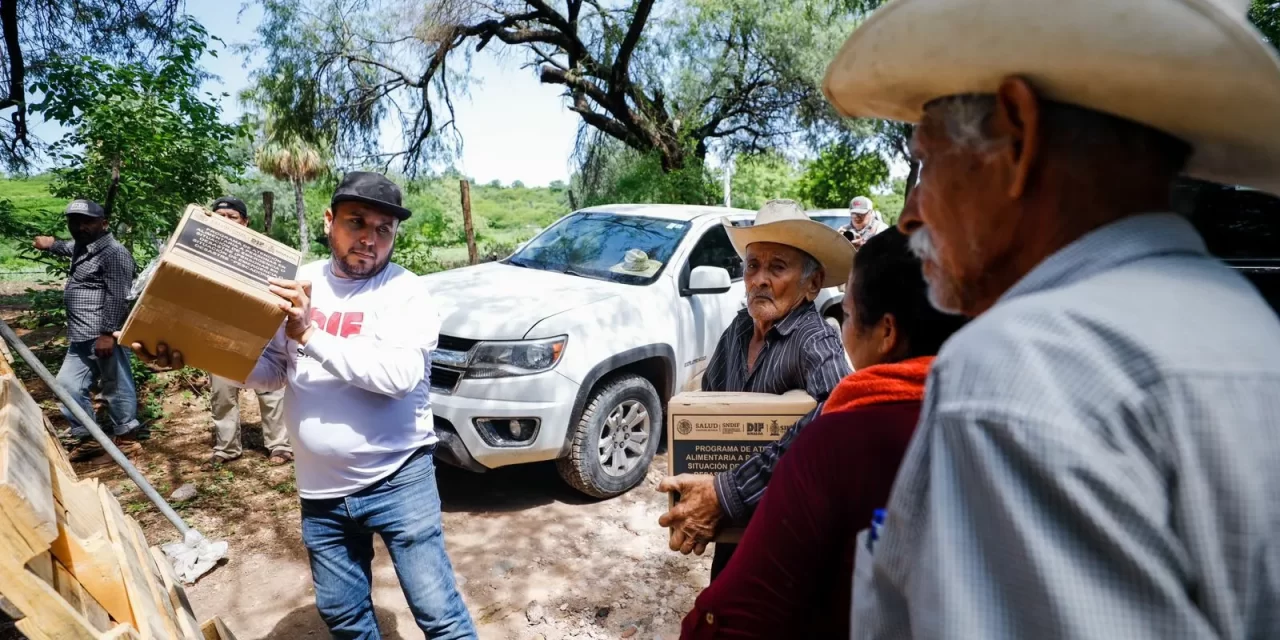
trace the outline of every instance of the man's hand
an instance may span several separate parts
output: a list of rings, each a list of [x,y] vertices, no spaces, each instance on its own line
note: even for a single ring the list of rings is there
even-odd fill
[[[185,364],[181,353],[177,351],[171,351],[166,343],[161,342],[156,345],[154,355],[141,343],[135,342],[130,345],[132,350],[144,364],[154,371],[169,371],[183,368]],[[120,338],[120,332],[113,333],[114,341],[118,342]]]
[[[666,493],[675,492],[679,493],[679,501],[665,514],[659,518],[659,526],[672,528],[672,535],[669,541],[670,548],[685,554],[694,553],[701,555],[714,536],[723,515],[715,488],[714,475],[683,474],[678,476],[664,478],[656,489]]]
[[[112,335],[101,335],[95,340],[94,351],[98,360],[106,360],[110,358],[114,355],[114,350],[117,343],[116,338]]]
[[[55,238],[48,236],[36,236],[33,243],[35,248],[42,251],[46,251],[52,248],[55,242]]]
[[[279,305],[287,314],[285,330],[286,336],[302,345],[306,345],[315,327],[311,318],[311,282],[276,279],[272,277],[269,281],[271,292],[286,300]]]

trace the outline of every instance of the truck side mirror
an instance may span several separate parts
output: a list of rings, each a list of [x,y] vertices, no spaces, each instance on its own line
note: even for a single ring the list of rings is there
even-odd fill
[[[689,277],[689,284],[680,294],[684,296],[704,294],[718,294],[727,293],[731,286],[731,279],[728,270],[720,267],[701,266],[693,268]]]

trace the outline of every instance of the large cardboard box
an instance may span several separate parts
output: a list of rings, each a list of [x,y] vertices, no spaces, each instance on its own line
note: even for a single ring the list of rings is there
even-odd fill
[[[779,395],[754,393],[687,392],[676,395],[668,403],[668,439],[669,473],[675,475],[686,473],[712,474],[733,469],[783,436],[799,419],[813,410],[817,402],[804,391],[794,391]],[[742,529],[727,529],[718,534],[716,542],[734,543],[741,537]],[[672,504],[679,498],[672,496]]]
[[[186,364],[238,382],[244,382],[286,315],[279,307],[283,299],[269,292],[267,278],[295,279],[301,256],[299,252],[264,235],[209,212],[196,205],[189,205],[124,326],[122,344],[139,342],[152,350],[160,340],[183,355]]]

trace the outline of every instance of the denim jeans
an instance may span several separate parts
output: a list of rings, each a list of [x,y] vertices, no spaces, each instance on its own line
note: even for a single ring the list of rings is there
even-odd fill
[[[445,548],[441,511],[431,448],[425,448],[389,477],[346,498],[301,500],[303,541],[309,554],[319,612],[334,638],[366,640],[381,639],[371,597],[373,546],[373,533],[380,534],[388,550],[407,602],[419,627],[429,639],[477,638],[473,622],[457,589],[453,570]]]
[[[56,378],[57,383],[74,397],[89,416],[94,416],[90,391],[94,378],[98,379],[101,394],[107,405],[111,424],[108,429],[104,424],[104,431],[118,435],[126,434],[140,425],[137,419],[137,396],[131,370],[131,355],[129,350],[117,345],[112,356],[104,361],[98,359],[94,351],[94,340],[71,342]],[[62,407],[63,414],[70,422],[72,435],[79,438],[89,438],[89,431],[74,418],[66,407]]]

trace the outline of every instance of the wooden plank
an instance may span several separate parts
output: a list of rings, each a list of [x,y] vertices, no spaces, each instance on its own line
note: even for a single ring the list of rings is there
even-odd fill
[[[56,590],[76,609],[87,619],[94,629],[105,632],[113,628],[108,612],[92,595],[88,593],[74,575],[70,573],[66,567],[54,559],[53,565]]]
[[[54,469],[60,470],[68,477],[72,479],[77,479],[77,475],[74,470],[71,463],[67,452],[59,441],[51,424],[46,415],[44,419],[46,428],[45,441],[45,446],[46,456],[50,461]]]
[[[98,636],[97,640],[140,640],[140,637],[135,629],[130,624],[118,624],[110,630]]]
[[[112,546],[125,577],[124,581],[132,615],[131,622],[144,640],[155,639],[167,639],[176,636],[176,629],[170,629],[169,622],[158,607],[151,589],[151,572],[141,562],[131,542],[132,531],[118,502],[104,486],[100,484],[99,491]]]
[[[17,536],[27,541],[27,546],[40,554],[58,535],[58,524],[51,485],[49,460],[45,453],[45,413],[14,375],[2,375],[0,379],[0,511],[4,511],[17,528]],[[19,563],[24,561],[29,558],[18,558]]]
[[[216,616],[204,622],[201,627],[202,632],[205,640],[237,640],[233,633],[227,627],[219,617]]]
[[[56,516],[51,486],[50,464],[45,452],[46,437],[43,412],[13,375],[0,376],[0,509],[7,513],[11,522],[18,526],[16,532],[37,553],[44,550],[57,535]]]
[[[51,586],[55,586],[54,562],[50,553],[45,552],[27,561],[26,566],[27,570]]]
[[[135,520],[126,516],[125,521],[127,526],[131,533],[131,542],[134,551],[146,574],[153,599],[158,609],[165,617],[165,621],[174,637],[179,637],[180,633],[179,617],[175,608],[169,592],[164,588],[159,574],[160,570],[156,564],[141,528]]]
[[[98,481],[94,479],[77,480],[54,463],[52,467],[53,489],[58,511],[58,537],[51,545],[52,553],[76,578],[88,593],[104,607],[112,618],[122,621],[133,621],[133,616],[124,581],[124,573],[109,537]]]
[[[22,614],[16,625],[18,629],[31,640],[98,640],[98,634],[86,618],[57,593],[54,587],[24,567],[4,558],[0,558],[0,591],[13,608]]]
[[[190,640],[200,640],[202,636],[201,631],[184,588],[174,572],[169,560],[158,547],[151,547],[150,551],[158,570],[164,588],[171,598],[172,605],[177,615],[178,625],[184,637]]]

